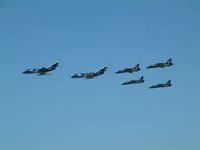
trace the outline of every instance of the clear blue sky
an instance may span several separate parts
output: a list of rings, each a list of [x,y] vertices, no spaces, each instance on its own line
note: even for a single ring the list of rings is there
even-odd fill
[[[0,82],[0,150],[7,150],[139,150],[200,150],[200,144],[200,93],[199,88],[200,78],[200,1],[196,0],[120,0],[76,0],[72,1],[64,0],[0,0],[0,65],[1,69]],[[48,76],[23,75],[22,71],[28,68],[47,66],[55,61],[60,61],[61,67]],[[93,80],[76,80],[69,78],[74,72],[95,71],[106,65],[110,68],[105,75]],[[165,61],[172,56],[175,66],[164,69],[146,70],[145,67],[152,63]],[[132,66],[138,63],[141,65],[142,71],[129,75],[114,75],[115,71],[124,67]],[[149,90],[149,86],[155,83],[163,82],[172,79],[173,88]],[[119,85],[125,80],[137,79],[144,74],[145,83],[140,85],[123,86]]]

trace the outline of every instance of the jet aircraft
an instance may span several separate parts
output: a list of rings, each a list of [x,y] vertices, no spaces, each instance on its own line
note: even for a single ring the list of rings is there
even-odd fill
[[[131,73],[136,72],[142,70],[139,68],[139,64],[138,63],[135,67],[131,68],[125,68],[116,72],[117,74],[122,73]]]
[[[171,81],[172,80],[167,81],[166,83],[162,84],[156,84],[150,87],[151,88],[159,88],[168,87],[172,86]]]
[[[57,62],[48,67],[43,67],[35,69],[28,69],[23,72],[23,74],[32,74],[41,75],[45,75],[50,74],[48,73],[56,69],[59,65],[59,63]]]
[[[79,78],[90,79],[94,79],[96,77],[104,74],[107,68],[108,67],[105,67],[96,72],[83,73],[79,73],[75,74],[72,76],[70,77],[73,78]]]
[[[172,60],[172,58],[171,58],[166,61],[168,62],[163,63],[159,63],[153,64],[147,67],[147,69],[154,68],[163,68],[168,67],[173,65]]]
[[[144,81],[144,77],[142,76],[141,78],[137,80],[133,80],[127,81],[121,84],[122,85],[135,84],[143,83]]]

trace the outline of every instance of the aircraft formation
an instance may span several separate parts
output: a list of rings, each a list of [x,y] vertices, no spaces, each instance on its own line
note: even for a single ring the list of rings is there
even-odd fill
[[[54,69],[55,71],[58,66],[59,68],[59,64],[60,63],[56,62],[55,63],[47,67],[35,68],[28,69],[23,72],[23,74],[28,74],[45,75],[49,75]],[[71,78],[76,79],[93,79],[104,74],[108,67],[103,67],[103,68],[95,72],[75,73],[77,74],[72,75]],[[166,61],[167,62],[162,63],[158,63],[154,64],[148,66],[147,69],[159,68],[163,68],[172,66],[173,65],[172,60],[171,58]],[[141,69],[138,63],[137,65],[133,67],[125,68],[119,70],[114,73],[118,74],[127,73],[132,73],[140,71]],[[131,80],[123,82],[121,85],[139,84],[144,83],[145,81],[143,76],[142,76],[137,80]],[[171,81],[172,80],[169,80],[165,83],[160,83],[153,85],[149,87],[150,89],[155,88],[163,88],[172,86]]]

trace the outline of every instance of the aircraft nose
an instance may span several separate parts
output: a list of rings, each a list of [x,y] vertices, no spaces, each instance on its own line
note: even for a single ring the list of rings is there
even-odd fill
[[[72,75],[71,78],[76,78],[76,75]]]
[[[22,72],[23,74],[27,74],[28,73],[27,70]]]

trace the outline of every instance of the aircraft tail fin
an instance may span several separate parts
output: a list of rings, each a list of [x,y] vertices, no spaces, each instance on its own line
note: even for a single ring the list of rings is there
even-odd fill
[[[144,81],[144,77],[142,75],[139,80],[142,81]]]
[[[171,84],[171,80],[168,80],[166,84],[170,86]]]
[[[51,67],[58,67],[59,65],[59,63],[57,62],[53,64],[52,63]]]
[[[57,62],[53,64],[49,67],[49,70],[55,70],[59,65],[59,63]]]
[[[101,75],[104,74],[107,69],[107,67],[105,67],[96,72],[97,75]]]
[[[138,64],[133,68],[137,68],[138,69],[139,68],[139,64]]]
[[[172,64],[172,58],[168,59],[166,63],[168,64]]]

